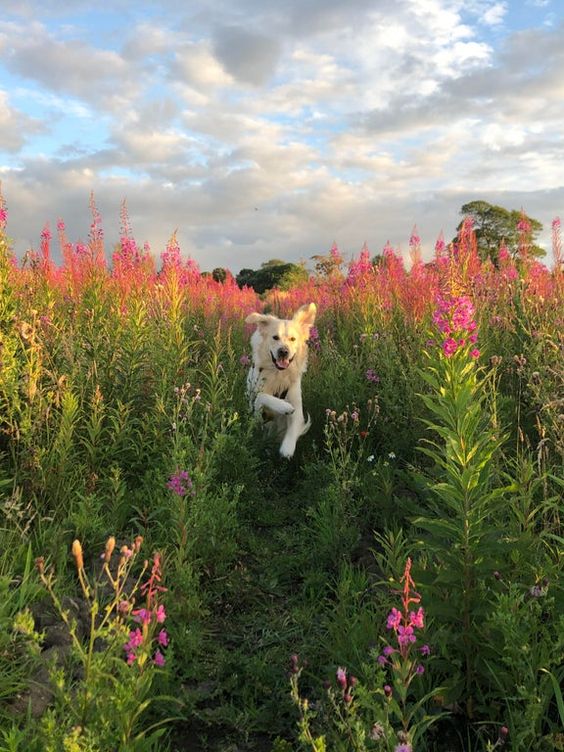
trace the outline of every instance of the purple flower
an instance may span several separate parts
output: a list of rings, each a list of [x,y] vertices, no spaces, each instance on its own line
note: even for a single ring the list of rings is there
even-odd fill
[[[154,655],[153,660],[154,664],[158,667],[163,667],[165,664],[165,658],[158,648]]]
[[[424,673],[425,669],[423,665],[422,664],[418,664],[416,668],[416,674],[421,675]]]
[[[249,366],[251,363],[251,359],[247,354],[243,354],[240,358],[239,361],[242,366]]]
[[[420,647],[420,651],[423,656],[427,656],[430,655],[430,649],[429,645],[425,644],[424,645]]]
[[[157,641],[159,645],[163,647],[167,647],[169,643],[169,638],[168,634],[165,629],[161,629],[158,634],[157,637]]]
[[[192,481],[187,471],[181,471],[177,470],[176,474],[172,475],[166,485],[172,491],[179,496],[184,496],[188,491],[192,489]]]
[[[370,382],[375,383],[379,383],[380,379],[379,377],[373,369],[370,368],[366,370],[365,374],[365,378]]]
[[[407,743],[400,743],[394,748],[394,752],[412,752],[412,748],[411,744]]]
[[[142,624],[149,624],[152,616],[150,611],[144,608],[132,611],[134,620],[135,621]]]
[[[338,667],[336,674],[336,679],[339,686],[343,689],[347,688],[346,668]]]
[[[405,646],[416,641],[416,637],[412,626],[406,626],[400,625],[398,628],[398,642],[401,646]]]
[[[402,616],[400,612],[394,607],[393,607],[387,619],[387,629],[392,629],[397,630],[401,623]]]

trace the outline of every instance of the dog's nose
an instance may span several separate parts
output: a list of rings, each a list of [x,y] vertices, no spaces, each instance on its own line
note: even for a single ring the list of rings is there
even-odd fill
[[[282,347],[278,349],[278,357],[279,359],[283,359],[287,358],[289,354],[289,350],[285,347]]]

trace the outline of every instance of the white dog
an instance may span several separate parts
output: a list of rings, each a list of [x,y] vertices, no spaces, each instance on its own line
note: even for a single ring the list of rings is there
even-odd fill
[[[301,379],[307,368],[309,330],[315,321],[316,305],[312,303],[301,307],[292,319],[284,320],[271,315],[252,313],[246,319],[246,323],[258,325],[251,338],[253,361],[247,379],[247,390],[252,409],[257,413],[261,413],[266,420],[272,420],[276,431],[283,437],[279,453],[286,458],[290,458],[294,455],[297,439],[309,429],[311,421],[304,419],[302,404]]]

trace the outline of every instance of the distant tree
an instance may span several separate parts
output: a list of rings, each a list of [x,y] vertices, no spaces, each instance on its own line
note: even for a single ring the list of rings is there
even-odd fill
[[[277,259],[272,260],[264,262],[258,270],[244,268],[236,275],[236,280],[239,287],[248,286],[253,288],[257,293],[261,294],[275,287],[282,289],[288,289],[299,281],[307,280],[308,275],[304,265],[284,262]]]
[[[226,269],[219,267],[213,269],[211,275],[214,280],[219,283],[224,283],[227,277],[227,273]]]
[[[522,211],[510,210],[481,200],[465,203],[459,211],[463,218],[457,228],[459,232],[465,219],[469,217],[473,218],[473,227],[476,237],[479,255],[482,260],[489,258],[497,263],[500,246],[505,245],[510,253],[515,256],[518,252],[520,247],[520,241],[525,231],[528,236],[528,254],[536,257],[544,255],[545,251],[534,242],[543,227],[539,221],[525,215]],[[528,230],[524,230],[523,221],[528,226]],[[457,242],[455,237],[452,242]]]
[[[240,288],[247,286],[252,287],[251,281],[254,274],[255,274],[255,270],[248,268],[242,268],[236,276],[236,280],[237,284]]]

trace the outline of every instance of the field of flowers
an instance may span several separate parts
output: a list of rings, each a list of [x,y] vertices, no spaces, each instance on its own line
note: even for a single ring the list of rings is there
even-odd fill
[[[54,263],[51,232],[45,226],[38,249],[17,263],[10,249],[8,211],[0,200],[0,750],[8,752],[249,751],[514,752],[564,750],[562,555],[561,502],[564,485],[564,291],[559,220],[553,221],[553,269],[529,257],[526,221],[516,258],[501,247],[498,265],[479,259],[470,221],[464,224],[456,244],[438,239],[433,263],[422,263],[417,235],[412,235],[410,269],[389,245],[374,266],[366,249],[348,265],[335,246],[308,281],[288,291],[274,290],[260,297],[228,276],[222,284],[183,257],[174,236],[157,264],[147,249],[137,246],[123,209],[121,237],[112,252],[106,247],[96,205],[87,244],[71,243],[59,221],[60,266]],[[303,401],[314,422],[292,461],[282,460],[246,406],[245,378],[250,352],[246,314],[261,309],[285,316],[313,300],[319,316],[311,332]]]

